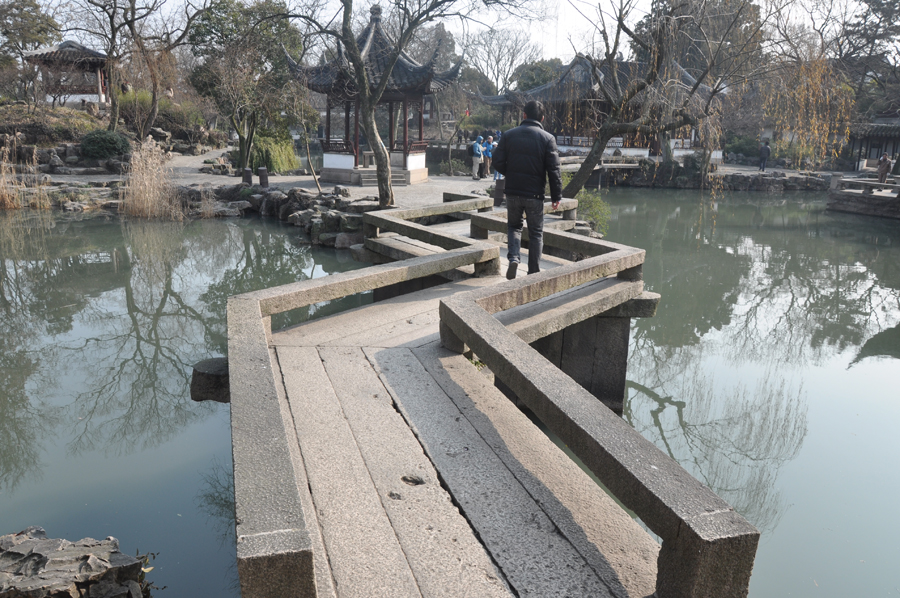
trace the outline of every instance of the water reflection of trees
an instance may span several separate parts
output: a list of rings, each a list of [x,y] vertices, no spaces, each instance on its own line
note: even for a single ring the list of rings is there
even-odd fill
[[[178,223],[141,222],[112,225],[102,220],[54,220],[48,216],[36,224],[34,213],[21,212],[18,220],[5,215],[0,221],[0,402],[0,489],[13,487],[29,472],[39,472],[43,440],[63,423],[72,427],[68,447],[73,454],[97,448],[117,453],[158,445],[209,414],[213,407],[191,402],[188,390],[192,364],[203,358],[225,353],[225,298],[231,294],[304,279],[314,266],[309,251],[266,227],[245,221]],[[75,383],[71,388],[58,389],[61,375]],[[208,293],[218,298],[211,305],[200,298]],[[36,397],[55,397],[58,406]]]
[[[900,311],[900,236],[895,227],[837,219],[823,213],[821,204],[793,202],[778,198],[755,202],[674,194],[645,200],[634,193],[635,203],[619,207],[611,238],[648,249],[644,272],[648,287],[662,295],[658,318],[634,321],[625,415],[638,429],[725,498],[764,531],[775,527],[784,504],[774,484],[782,466],[797,455],[806,433],[806,396],[788,373],[796,368],[818,365],[840,353],[851,351],[872,339],[871,353],[889,354],[875,346],[896,328]],[[761,371],[752,384],[731,382],[730,377],[749,378],[745,371]]]
[[[35,349],[40,335],[59,326],[59,320],[47,318],[44,310],[53,293],[47,284],[30,285],[32,279],[43,280],[46,269],[36,267],[33,262],[22,261],[24,257],[39,252],[41,241],[52,222],[44,213],[13,212],[0,214],[0,493],[11,491],[29,475],[36,475],[40,470],[41,454],[40,445],[58,420],[56,410],[44,401],[46,383],[37,376],[42,358]]]
[[[629,381],[626,419],[646,437],[652,440],[763,531],[772,530],[777,525],[784,501],[775,484],[780,468],[798,454],[807,430],[805,393],[788,382],[778,372],[768,371],[751,387],[741,384],[730,386],[701,369],[696,353],[701,350],[691,347],[680,351],[677,359],[661,364],[656,371],[642,367],[637,375],[642,382]]]
[[[124,303],[124,313],[119,302],[92,301],[80,316],[96,332],[78,345],[64,347],[69,356],[79,354],[83,362],[93,364],[87,375],[87,390],[78,394],[69,406],[73,421],[77,421],[76,430],[68,448],[74,453],[99,447],[119,451],[128,451],[164,442],[188,425],[203,418],[213,409],[209,405],[194,405],[188,398],[192,357],[205,353],[204,338],[208,324],[203,314],[187,304],[181,295],[184,290],[176,282],[176,276],[190,253],[183,241],[182,223],[138,222],[124,225],[123,235],[126,246],[130,248],[130,274],[116,293]]]
[[[236,531],[235,522],[234,487],[233,469],[231,464],[223,465],[219,460],[214,460],[209,470],[203,474],[201,487],[195,499],[200,511],[204,513],[215,530],[221,545],[234,552],[236,544],[235,535]],[[230,559],[226,574],[226,586],[234,595],[239,595],[239,581],[237,571],[235,558]]]

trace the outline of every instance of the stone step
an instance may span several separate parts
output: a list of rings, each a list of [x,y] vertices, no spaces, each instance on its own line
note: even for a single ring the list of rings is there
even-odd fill
[[[360,172],[360,186],[366,187],[377,186],[377,174],[373,172]],[[394,186],[407,186],[405,175],[396,173],[392,173],[391,178],[391,184]]]

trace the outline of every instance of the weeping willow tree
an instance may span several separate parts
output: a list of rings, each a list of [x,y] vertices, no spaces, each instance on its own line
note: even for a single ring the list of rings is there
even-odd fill
[[[776,154],[791,159],[797,167],[805,161],[816,162],[835,157],[839,154],[849,134],[849,123],[854,104],[854,92],[843,76],[832,67],[830,61],[823,56],[783,66],[771,81],[764,106],[766,119],[774,124],[774,147]]]

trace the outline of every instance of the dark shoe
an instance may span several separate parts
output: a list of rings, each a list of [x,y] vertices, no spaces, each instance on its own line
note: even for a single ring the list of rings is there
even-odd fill
[[[510,262],[507,269],[506,276],[507,280],[513,280],[516,276],[519,264],[518,262]]]

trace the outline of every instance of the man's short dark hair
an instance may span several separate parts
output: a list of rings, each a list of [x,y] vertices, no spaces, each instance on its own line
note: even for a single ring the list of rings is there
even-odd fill
[[[524,113],[527,119],[535,120],[540,122],[544,116],[544,108],[542,103],[533,99],[524,106]]]

